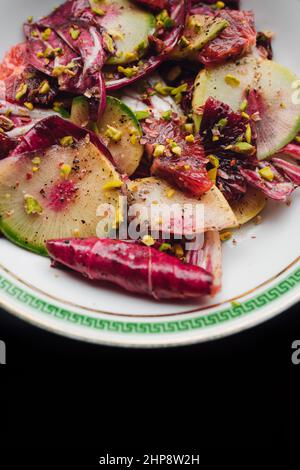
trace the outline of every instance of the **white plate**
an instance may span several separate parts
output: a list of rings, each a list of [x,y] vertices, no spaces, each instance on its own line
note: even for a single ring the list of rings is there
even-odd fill
[[[116,288],[92,284],[69,272],[51,269],[48,260],[25,251],[0,238],[0,305],[20,317],[43,328],[71,337],[98,343],[125,346],[169,346],[203,341],[231,334],[265,321],[300,300],[300,226],[299,222],[300,204],[299,190],[294,196],[292,205],[288,207],[270,203],[263,215],[263,224],[256,226],[251,223],[235,234],[236,245],[228,241],[224,247],[224,284],[221,294],[211,301],[201,302],[168,302],[160,303],[144,298],[126,294]],[[300,4],[299,0],[263,0],[248,0],[242,5],[255,10],[258,29],[276,31],[277,35],[274,43],[276,59],[283,64],[292,68],[300,77],[299,52],[298,54]],[[1,0],[1,12],[0,23],[1,37],[0,54],[3,55],[6,50],[21,39],[21,24],[28,15],[40,16],[49,12],[50,8],[57,4],[57,0],[14,0],[12,8],[12,0]],[[231,302],[234,298],[239,300],[240,306],[233,308]]]

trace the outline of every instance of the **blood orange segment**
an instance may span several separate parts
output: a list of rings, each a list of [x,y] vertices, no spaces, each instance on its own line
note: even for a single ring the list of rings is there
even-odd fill
[[[236,11],[224,10],[219,13],[219,17],[227,21],[230,25],[225,29],[224,29],[216,39],[208,44],[201,52],[198,59],[207,66],[211,66],[217,64],[222,63],[227,60],[233,59],[241,56],[249,52],[256,43],[256,34],[253,11]]]

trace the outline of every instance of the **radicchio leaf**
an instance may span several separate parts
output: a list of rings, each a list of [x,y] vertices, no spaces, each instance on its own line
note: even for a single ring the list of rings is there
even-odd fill
[[[89,238],[91,239],[77,239],[51,240],[47,242],[47,249],[52,259],[61,264],[68,267],[92,280],[105,281],[111,282],[130,292],[149,295],[157,299],[180,299],[200,297],[211,293],[212,275],[202,268],[186,264],[174,257],[150,247],[136,243],[107,239]]]
[[[11,151],[17,144],[17,141],[9,137],[4,133],[0,132],[0,160],[8,156],[8,155]]]
[[[204,241],[202,245],[195,249],[190,251],[187,251],[186,258],[187,263],[204,269],[208,272],[211,273],[213,277],[212,294],[213,295],[217,294],[221,289],[222,285],[222,251],[220,235],[218,231],[209,231],[204,234]]]
[[[266,196],[277,201],[283,202],[287,202],[295,188],[295,184],[288,178],[284,177],[275,167],[271,162],[261,162],[255,170],[244,169],[240,169],[240,172],[247,182],[247,183],[256,188],[261,190]],[[265,179],[260,175],[259,170],[267,166],[270,168],[274,176],[273,181],[269,181]]]
[[[69,121],[65,120],[58,116],[52,116],[38,122],[34,127],[21,137],[20,142],[11,154],[11,156],[14,156],[29,152],[37,151],[45,149],[53,145],[59,145],[60,141],[63,137],[70,136],[74,138],[74,140],[79,141],[89,136],[91,143],[95,145],[109,160],[113,162],[112,156],[100,138],[96,134],[81,127],[77,126]]]

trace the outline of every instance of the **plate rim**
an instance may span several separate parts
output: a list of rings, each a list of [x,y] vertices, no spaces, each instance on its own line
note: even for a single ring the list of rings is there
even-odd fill
[[[188,317],[174,320],[170,317],[167,321],[152,321],[145,317],[145,321],[135,321],[131,318],[108,319],[103,317],[95,318],[79,312],[69,310],[59,305],[38,297],[33,293],[11,280],[0,269],[0,307],[19,318],[28,322],[33,325],[59,335],[86,342],[102,345],[120,347],[152,348],[181,346],[209,341],[235,334],[260,324],[278,315],[293,305],[300,301],[300,261],[289,270],[285,277],[275,280],[265,289],[248,298],[236,306],[223,305],[221,309],[204,315]],[[67,327],[68,321],[74,323],[75,318],[86,321],[89,326],[96,323],[103,328],[94,327],[100,334],[96,336],[89,335],[87,325],[80,324],[80,331],[76,332]],[[114,331],[114,337],[105,337],[105,332],[110,331],[103,327],[107,324],[123,331]],[[190,332],[207,332],[207,334],[198,336],[197,335],[189,336]],[[9,302],[9,297],[17,301],[20,307],[15,306],[13,302]],[[44,317],[34,315],[35,311],[46,314]],[[141,328],[139,332],[132,333],[132,327]],[[161,333],[167,334],[162,341],[158,341]],[[36,302],[36,308],[27,305],[32,301]],[[141,335],[142,341],[135,339],[135,335]],[[166,330],[157,332],[158,327]],[[48,312],[44,312],[44,307],[48,307]],[[59,318],[61,327],[56,324]],[[166,331],[168,327],[172,326],[171,331]],[[52,311],[52,315],[49,317],[49,311]],[[240,325],[237,320],[243,320]],[[208,325],[202,325],[208,320]],[[29,309],[22,308],[22,304]],[[217,330],[210,330],[213,326]],[[181,324],[184,330],[179,329]],[[150,329],[155,328],[155,333]],[[64,315],[68,315],[67,321]],[[215,324],[217,318],[219,324]],[[179,336],[173,337],[179,332]]]

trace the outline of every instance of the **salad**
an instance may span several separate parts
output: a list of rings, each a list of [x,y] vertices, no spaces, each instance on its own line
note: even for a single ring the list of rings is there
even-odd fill
[[[130,292],[165,299],[199,298],[219,293],[222,283],[222,243],[231,238],[233,231],[252,220],[258,223],[269,199],[288,204],[294,191],[300,184],[300,81],[294,73],[273,60],[272,33],[256,31],[254,12],[241,10],[239,0],[69,0],[41,19],[28,17],[24,25],[24,42],[11,48],[0,65],[0,232],[11,241],[34,253],[51,257],[53,267],[66,267],[94,281],[109,281]]]

